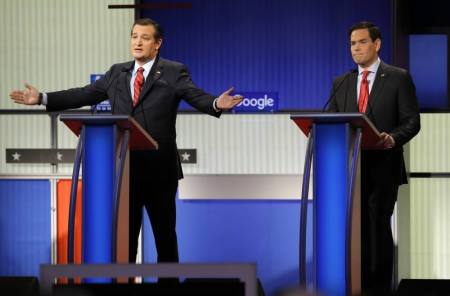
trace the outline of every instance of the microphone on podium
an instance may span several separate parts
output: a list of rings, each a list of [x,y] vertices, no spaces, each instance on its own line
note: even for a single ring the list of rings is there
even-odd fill
[[[347,81],[351,73],[352,73],[356,70],[351,70],[347,72],[344,77],[341,81],[337,86],[338,87],[334,88],[328,99],[324,105],[322,109],[322,112],[325,112],[327,107],[330,103],[335,97],[338,91],[341,87],[345,81]],[[344,109],[343,111],[345,111]]]

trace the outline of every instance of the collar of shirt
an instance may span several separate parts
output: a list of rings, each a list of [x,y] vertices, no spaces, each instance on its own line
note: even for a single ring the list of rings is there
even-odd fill
[[[381,62],[380,58],[377,58],[377,59],[372,65],[367,68],[362,68],[362,67],[358,65],[358,69],[359,77],[362,76],[363,71],[368,70],[369,72],[369,77],[371,74],[375,74],[377,71]]]
[[[134,95],[134,82],[136,78],[137,71],[139,67],[142,67],[144,68],[144,72],[143,73],[144,77],[144,81],[146,81],[147,77],[149,74],[154,63],[155,59],[151,60],[142,66],[139,66],[137,62],[135,61],[133,70],[130,82],[131,98],[132,99]]]
[[[149,74],[154,63],[155,59],[148,61],[147,63],[141,66],[135,61],[134,66],[134,68],[132,74],[133,79],[136,75],[138,68],[143,67],[144,69],[143,76],[144,74],[144,78],[146,81],[148,74]]]
[[[360,90],[360,85],[363,71],[368,70],[369,72],[367,79],[369,83],[369,92],[371,91],[375,78],[375,76],[381,62],[380,58],[377,58],[377,59],[372,65],[367,68],[363,68],[360,66],[358,66],[358,72],[357,91],[357,98],[358,98]]]

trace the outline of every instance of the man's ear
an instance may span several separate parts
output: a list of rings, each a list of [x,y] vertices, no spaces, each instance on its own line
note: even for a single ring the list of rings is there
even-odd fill
[[[156,49],[159,51],[161,47],[163,40],[164,39],[158,39],[156,43]]]
[[[376,39],[374,43],[375,43],[376,49],[377,54],[381,48],[381,39],[377,38],[379,39]]]

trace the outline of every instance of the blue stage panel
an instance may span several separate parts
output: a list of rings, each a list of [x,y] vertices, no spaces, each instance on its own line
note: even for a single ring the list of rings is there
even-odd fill
[[[267,295],[272,295],[278,288],[298,284],[299,276],[298,260],[299,248],[299,223],[300,205],[299,201],[226,200],[199,200],[195,201],[177,200],[177,230],[181,262],[216,263],[245,262],[255,262],[257,266],[257,274],[264,288]],[[156,257],[154,243],[150,226],[146,217],[144,229],[145,237],[144,257],[145,262],[156,262]],[[307,252],[308,270],[311,270],[312,216],[309,204]],[[308,274],[308,280],[311,281],[311,274]]]
[[[49,180],[11,180],[5,179],[0,181],[0,276],[39,276],[39,264],[51,264],[51,217],[50,184]]]

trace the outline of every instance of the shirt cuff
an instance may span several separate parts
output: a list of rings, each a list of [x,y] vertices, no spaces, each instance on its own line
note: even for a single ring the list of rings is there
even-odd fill
[[[218,99],[217,97],[213,102],[213,109],[217,112],[221,112],[222,110],[217,107],[217,103]]]
[[[47,94],[43,92],[39,94],[42,96],[42,100],[40,100],[40,104],[45,105],[47,105],[48,100],[47,95]]]

